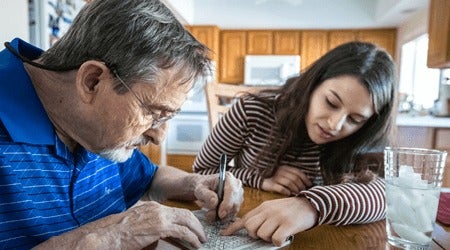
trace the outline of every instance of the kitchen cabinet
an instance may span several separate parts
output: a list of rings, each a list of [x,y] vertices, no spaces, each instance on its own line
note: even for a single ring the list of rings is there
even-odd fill
[[[299,55],[300,53],[300,31],[290,30],[292,31],[286,30],[282,31],[274,31],[274,54],[279,55]]]
[[[428,148],[434,148],[434,130],[432,127],[416,126],[399,126],[396,131],[397,141],[393,143],[398,146],[405,147]]]
[[[328,49],[330,50],[342,44],[353,41],[357,40],[357,32],[353,30],[334,30],[329,32],[329,36]]]
[[[437,149],[443,150],[447,151],[446,168],[445,166],[444,173],[443,182],[442,186],[445,187],[450,187],[450,128],[437,128],[434,135],[435,147]]]
[[[215,68],[218,69],[220,68],[219,61],[219,35],[220,29],[216,26],[190,26],[189,29],[192,35],[208,47],[211,51],[209,56],[213,61],[215,64]],[[215,79],[216,81],[220,78],[219,77],[217,72],[215,72]]]
[[[242,84],[244,76],[244,58],[246,54],[247,33],[245,31],[233,30],[226,30],[220,32],[220,55],[219,62],[220,66],[219,71],[219,82],[229,83],[234,84]]]
[[[428,125],[423,126],[420,121],[420,117],[417,124],[412,126],[406,125],[398,126],[396,133],[396,141],[392,142],[397,146],[425,148],[444,150],[450,154],[450,122],[445,127],[441,127],[442,123],[435,123],[437,127],[432,127],[433,121]],[[450,157],[448,154],[446,161],[446,166],[444,170],[443,184],[441,185],[444,187],[450,187]],[[444,118],[434,118],[437,119],[446,119]]]
[[[450,68],[450,0],[431,0],[429,10],[429,16],[428,37],[429,35],[428,51],[427,66],[431,68]]]
[[[212,52],[210,56],[214,61],[218,61],[219,51],[219,28],[216,26],[191,26],[190,29],[191,34],[197,39],[208,47],[211,51]]]
[[[375,44],[383,48],[394,58],[395,57],[396,29],[372,29],[370,30],[333,30],[329,32],[329,43],[328,49],[330,50],[341,44],[352,41],[359,41],[370,42]]]
[[[300,55],[300,31],[278,30],[274,30],[272,31],[247,31],[247,54],[260,55]]]
[[[268,55],[273,54],[273,32],[269,31],[248,31],[247,34],[247,46],[246,54],[255,55]]]
[[[361,41],[370,42],[375,44],[383,48],[394,58],[395,58],[395,54],[396,34],[396,30],[394,29],[380,29],[378,30],[362,30],[358,31],[357,38],[357,40]]]
[[[301,38],[301,69],[302,71],[309,66],[323,55],[328,51],[328,32],[321,30],[312,30],[308,31],[302,31]]]
[[[213,46],[218,46],[219,53],[217,65],[217,73],[219,82],[235,84],[242,84],[244,79],[244,63],[245,55],[249,54],[260,55],[269,55],[273,54],[284,55],[300,55],[301,59],[301,69],[302,71],[331,49],[346,42],[358,40],[372,42],[384,48],[394,57],[395,49],[396,29],[368,29],[366,30],[219,30],[219,44],[217,45],[213,42]],[[199,27],[203,30],[209,28],[204,34],[198,31],[195,36],[214,41],[207,32],[217,32],[217,28],[211,31],[211,27]],[[193,34],[197,31],[193,25],[191,28]]]
[[[167,157],[167,165],[176,167],[187,172],[193,173],[192,168],[192,167],[196,157],[196,155],[192,155],[170,154]]]
[[[435,148],[440,149],[447,150],[450,154],[450,128],[437,128],[434,136],[435,136],[434,142],[435,140]]]
[[[438,118],[430,116],[415,116],[399,115],[396,121],[397,127],[395,143],[399,146],[428,148],[450,150],[450,118]]]
[[[168,167],[169,166],[173,166],[183,170],[187,172],[192,172],[192,167],[196,157],[196,155],[167,154],[166,159]],[[158,165],[161,163],[160,154],[160,146],[155,145],[151,144],[153,145],[148,145],[139,147],[139,148],[147,157],[151,159],[152,162]]]
[[[152,144],[149,145],[141,146],[140,145],[139,150],[147,156],[152,162],[156,164],[160,164],[160,146]]]

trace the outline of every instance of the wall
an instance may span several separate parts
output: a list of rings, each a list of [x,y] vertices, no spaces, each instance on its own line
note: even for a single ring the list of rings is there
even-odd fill
[[[16,37],[19,37],[25,41],[29,41],[29,28],[28,5],[28,0],[0,0],[0,49],[3,49],[4,47],[3,43],[11,40]]]
[[[193,4],[192,0],[161,0],[174,14],[177,19],[184,25],[188,25],[193,23],[193,12],[194,14]]]
[[[401,25],[397,28],[397,42],[396,46],[397,50],[395,59],[400,60],[400,54],[401,48],[403,44],[412,40],[420,36],[420,35],[428,33],[428,6],[427,8],[419,11],[412,16]]]

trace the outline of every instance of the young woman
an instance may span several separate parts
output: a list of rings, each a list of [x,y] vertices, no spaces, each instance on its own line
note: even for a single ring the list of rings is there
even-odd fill
[[[280,89],[264,91],[256,95],[248,95],[237,101],[215,127],[196,159],[193,168],[195,172],[203,174],[217,173],[219,155],[225,152],[234,163],[228,169],[247,186],[291,196],[283,199],[267,201],[228,227],[223,233],[230,234],[245,227],[252,237],[258,237],[278,245],[288,236],[321,224],[345,225],[352,223],[367,223],[382,219],[385,215],[384,182],[379,176],[380,164],[371,164],[362,156],[373,151],[381,151],[388,143],[392,121],[396,81],[395,66],[390,56],[383,50],[370,43],[352,42],[340,46],[330,51],[318,60],[298,77],[291,78]]]

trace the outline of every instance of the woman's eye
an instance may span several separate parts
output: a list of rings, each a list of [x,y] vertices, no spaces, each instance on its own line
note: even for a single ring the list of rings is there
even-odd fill
[[[354,124],[358,124],[362,123],[362,121],[358,119],[352,118],[354,117],[349,117],[350,122]]]
[[[333,104],[329,99],[326,99],[327,104],[331,107],[333,108],[337,108],[337,105]]]

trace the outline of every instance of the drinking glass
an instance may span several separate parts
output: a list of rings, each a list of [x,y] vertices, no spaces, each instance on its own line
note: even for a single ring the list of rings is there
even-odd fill
[[[436,218],[440,191],[447,152],[429,149],[398,147],[387,147],[384,151],[384,158],[386,189],[386,227],[388,242],[394,246],[407,249],[430,249],[431,237]]]

